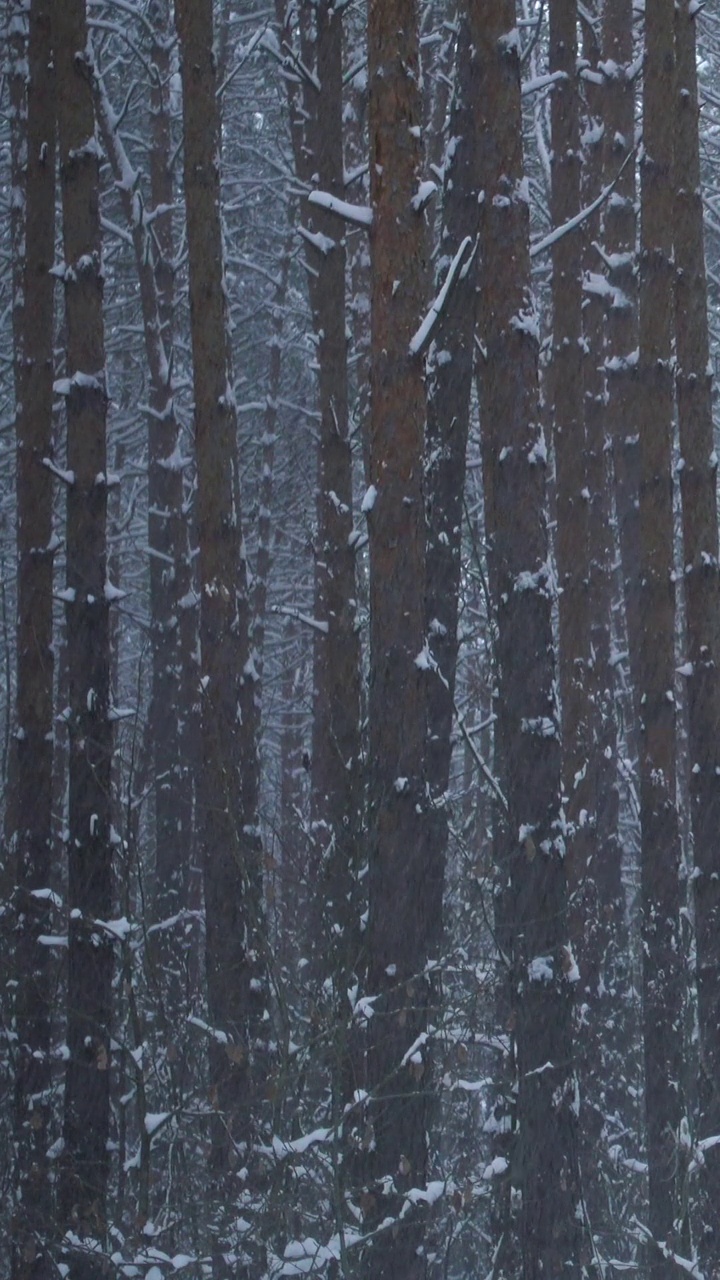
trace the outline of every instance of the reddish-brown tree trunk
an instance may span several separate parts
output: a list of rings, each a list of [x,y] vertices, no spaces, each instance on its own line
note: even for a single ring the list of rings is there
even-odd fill
[[[423,1042],[430,991],[424,965],[439,943],[444,862],[428,839],[426,761],[426,682],[432,675],[425,638],[425,529],[423,479],[425,396],[422,359],[409,348],[426,306],[427,274],[424,216],[415,199],[420,188],[422,104],[419,71],[418,11],[415,0],[371,0],[369,15],[370,174],[373,221],[371,236],[371,362],[370,485],[365,501],[370,549],[369,831],[369,897],[367,990],[376,1000],[369,1030],[368,1068],[375,1147],[372,1155],[377,1221],[399,1214],[406,1190],[423,1185],[426,1174],[430,1071]],[[411,1211],[393,1232],[384,1231],[374,1246],[373,1275],[384,1280],[413,1280],[423,1274],[422,1226]],[[381,1178],[392,1178],[389,1192],[380,1187]]]

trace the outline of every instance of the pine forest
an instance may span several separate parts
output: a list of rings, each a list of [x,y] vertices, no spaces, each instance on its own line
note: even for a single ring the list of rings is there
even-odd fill
[[[0,0],[0,1280],[720,1280],[720,592],[718,492],[720,333],[720,0]]]

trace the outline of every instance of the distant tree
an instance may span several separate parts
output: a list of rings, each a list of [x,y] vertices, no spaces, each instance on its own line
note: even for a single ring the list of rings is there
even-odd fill
[[[181,613],[188,608],[192,581],[187,514],[184,509],[183,474],[189,460],[182,457],[173,386],[173,337],[175,317],[172,204],[173,200],[172,133],[169,105],[169,46],[173,37],[167,1],[156,0],[151,12],[155,22],[152,46],[150,179],[153,210],[146,211],[139,188],[141,174],[133,168],[120,132],[120,121],[112,107],[103,76],[96,70],[95,94],[98,123],[133,246],[139,288],[145,356],[151,389],[147,411],[149,594],[151,650],[151,685],[148,721],[155,785],[155,878],[154,913],[158,919],[177,918],[188,901],[192,816],[192,778],[188,778],[183,741],[183,726],[189,715],[186,684],[183,678]],[[162,940],[169,944],[166,928],[159,933]]]
[[[613,291],[606,312],[606,338],[607,420],[612,447],[618,539],[624,590],[624,602],[633,703],[633,748],[637,713],[637,682],[633,665],[639,646],[639,518],[638,513],[639,445],[636,420],[638,326],[636,234],[637,215],[636,166],[632,160],[635,135],[635,86],[632,0],[605,0],[602,13],[602,51],[605,69],[603,113],[604,186],[614,183],[613,193],[604,208],[602,249],[605,256],[608,283]]]
[[[458,652],[458,631],[467,450],[474,357],[477,284],[477,241],[479,213],[475,176],[476,149],[472,111],[472,80],[475,73],[466,14],[459,14],[455,78],[450,107],[449,132],[443,166],[442,218],[438,288],[447,282],[453,287],[438,323],[428,355],[428,393],[426,458],[427,551],[426,556],[426,623],[433,660],[438,669],[428,686],[428,781],[432,802],[428,817],[438,852],[446,848],[448,837],[448,800]]]

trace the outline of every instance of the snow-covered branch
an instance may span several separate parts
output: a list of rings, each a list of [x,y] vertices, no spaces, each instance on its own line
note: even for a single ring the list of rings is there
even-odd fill
[[[464,263],[468,250],[473,244],[472,237],[466,236],[453,258],[442,286],[420,326],[412,338],[409,347],[410,356],[418,355],[427,345],[441,316]]]

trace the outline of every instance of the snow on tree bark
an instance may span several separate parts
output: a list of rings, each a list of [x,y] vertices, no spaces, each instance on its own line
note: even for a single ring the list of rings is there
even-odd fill
[[[410,342],[426,309],[427,277],[424,214],[412,204],[422,180],[422,105],[419,75],[418,15],[415,0],[372,0],[369,13],[368,55],[371,207],[371,348],[370,497],[365,501],[370,547],[369,828],[369,908],[367,950],[367,991],[378,998],[369,1027],[368,1070],[374,1143],[370,1164],[374,1185],[374,1210],[366,1216],[369,1227],[399,1213],[405,1193],[424,1185],[427,1162],[427,1131],[431,1096],[430,1066],[419,1038],[425,1033],[430,987],[424,966],[440,942],[443,864],[428,838],[426,778],[426,683],[431,676],[425,638],[425,527],[423,468],[426,407],[422,360],[410,353]],[[383,1280],[413,1280],[424,1272],[422,1221],[414,1210],[392,1232],[384,1231],[373,1245],[372,1274]]]
[[[249,616],[246,561],[242,535],[236,405],[232,380],[220,206],[220,123],[213,41],[212,0],[175,0],[175,16],[180,43],[183,98],[184,173],[189,268],[197,485],[197,522],[199,543],[202,755],[198,799],[206,921],[206,972],[208,1007],[214,1033],[210,1037],[210,1093],[217,1115],[212,1134],[211,1173],[217,1181],[215,1210],[221,1212],[229,1174],[252,1134],[252,1063],[262,1048],[262,1026],[267,1000],[264,970],[260,833],[258,822],[257,707],[254,669],[249,648]]]
[[[15,315],[17,349],[15,353],[17,473],[17,686],[14,775],[15,800],[10,809],[14,822],[12,848],[15,873],[15,928],[14,951],[16,1059],[14,1108],[16,1154],[12,1268],[13,1280],[47,1280],[52,1267],[44,1249],[51,1212],[51,1192],[47,1154],[51,1113],[47,1091],[51,1082],[50,1033],[54,983],[50,954],[37,939],[52,930],[53,900],[50,890],[52,858],[53,678],[53,476],[42,460],[52,456],[54,280],[50,272],[54,259],[56,126],[53,78],[47,72],[52,57],[50,5],[44,0],[32,0],[29,10],[25,173],[16,175],[24,190],[22,238],[24,249],[20,280],[24,303]]]
[[[639,602],[639,535],[638,512],[639,448],[636,419],[638,326],[637,303],[636,206],[636,166],[630,161],[635,139],[635,81],[633,65],[633,0],[605,0],[602,15],[602,37],[604,68],[604,185],[616,183],[604,211],[602,251],[611,293],[606,314],[606,341],[607,419],[611,435],[615,488],[615,501],[629,653],[634,723],[638,718],[636,673],[633,669],[640,627]]]
[[[576,1144],[578,1095],[572,1065],[572,1000],[574,968],[568,937],[564,828],[560,799],[560,745],[555,705],[551,612],[554,589],[549,565],[545,509],[545,447],[538,418],[538,323],[530,285],[529,208],[523,165],[518,31],[513,0],[484,0],[469,7],[470,26],[482,91],[475,100],[481,190],[480,338],[484,355],[479,377],[487,544],[497,590],[498,724],[509,817],[509,855],[501,874],[507,883],[513,1026],[517,1047],[517,1135],[511,1162],[511,1179],[521,1197],[519,1231],[524,1279],[557,1274],[579,1258],[582,1238]]]
[[[683,1223],[678,1218],[678,1142],[682,1108],[682,1065],[683,973],[680,946],[680,844],[676,806],[676,715],[674,694],[676,605],[674,581],[672,447],[673,415],[673,180],[674,118],[668,107],[675,94],[674,7],[672,0],[659,0],[646,11],[643,98],[643,150],[641,164],[641,227],[639,275],[639,394],[636,407],[640,454],[639,515],[640,547],[638,689],[640,720],[639,747],[643,972],[643,1025],[649,1189],[649,1228],[655,1240],[677,1246]],[[669,1279],[674,1270],[673,1262],[654,1249],[649,1260],[653,1280]]]
[[[428,778],[433,806],[428,816],[438,850],[445,850],[448,836],[446,798],[449,783],[458,645],[458,618],[466,461],[474,355],[477,275],[476,248],[479,214],[472,112],[472,63],[467,18],[459,15],[456,81],[452,100],[445,158],[441,250],[445,272],[467,236],[471,242],[453,292],[438,322],[428,359],[428,396],[426,458],[427,490],[426,625],[433,658],[438,667],[428,686]]]

